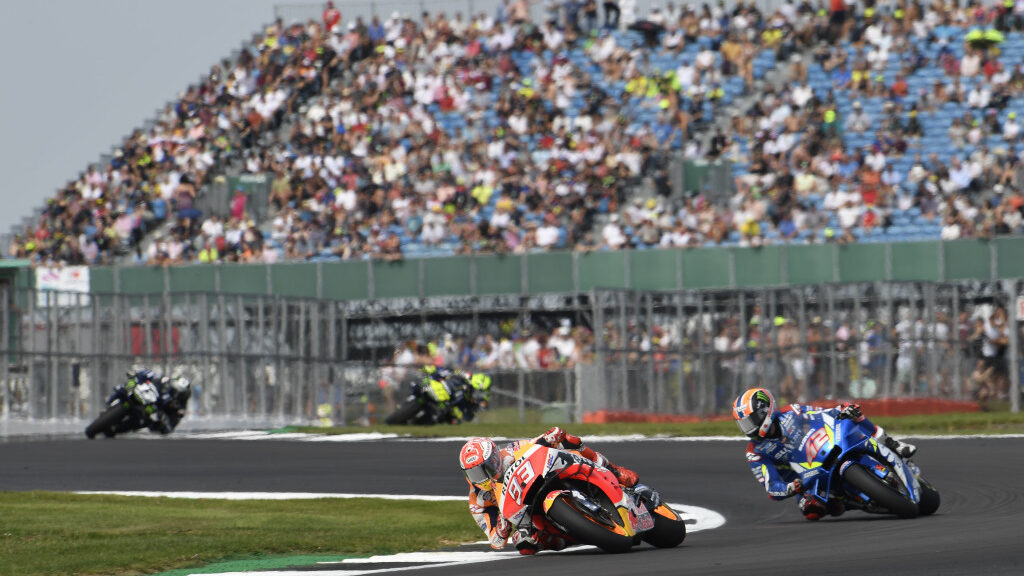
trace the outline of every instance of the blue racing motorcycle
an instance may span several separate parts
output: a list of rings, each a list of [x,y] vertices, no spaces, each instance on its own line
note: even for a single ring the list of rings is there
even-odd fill
[[[837,499],[848,509],[857,509],[876,514],[893,514],[902,518],[913,518],[919,515],[930,515],[939,508],[940,496],[936,489],[922,477],[918,466],[909,459],[904,459],[863,431],[861,427],[849,420],[836,418],[824,412],[812,412],[804,415],[805,433],[799,444],[799,449],[792,452],[790,468],[799,474],[806,493],[813,493],[826,502]]]

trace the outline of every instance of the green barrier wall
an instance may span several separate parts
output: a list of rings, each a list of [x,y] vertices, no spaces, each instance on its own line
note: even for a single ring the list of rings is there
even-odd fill
[[[649,290],[744,288],[840,282],[990,280],[1024,277],[1024,238],[1001,238],[993,240],[968,240],[945,242],[874,243],[843,245],[768,246],[759,248],[713,248],[581,253],[560,252],[519,255],[486,255],[428,259],[413,259],[396,262],[360,261],[258,265],[199,265],[164,268],[93,268],[90,279],[93,292],[142,294],[162,292],[165,288],[175,292],[203,292],[349,300],[466,295],[577,293],[603,288],[623,288]]]

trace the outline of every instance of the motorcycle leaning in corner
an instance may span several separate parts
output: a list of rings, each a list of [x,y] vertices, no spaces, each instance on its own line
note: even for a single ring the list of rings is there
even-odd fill
[[[561,450],[529,441],[512,453],[515,459],[505,472],[499,487],[498,509],[514,530],[529,523],[536,525],[535,515],[541,515],[568,543],[593,545],[608,552],[617,553],[625,552],[641,542],[664,548],[678,546],[686,537],[684,520],[661,499],[659,494],[643,484],[627,487],[621,485],[612,471],[595,463],[572,450]]]

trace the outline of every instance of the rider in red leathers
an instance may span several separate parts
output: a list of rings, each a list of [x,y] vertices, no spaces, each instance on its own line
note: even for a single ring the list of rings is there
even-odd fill
[[[583,445],[581,438],[566,432],[559,427],[554,427],[534,439],[516,441],[500,449],[491,439],[482,437],[472,438],[460,450],[460,465],[470,486],[469,493],[469,507],[471,515],[487,536],[493,549],[503,549],[510,538],[520,554],[529,555],[545,549],[562,550],[568,543],[561,532],[552,526],[540,515],[535,515],[531,520],[532,528],[521,528],[513,533],[511,524],[502,516],[498,507],[499,486],[504,472],[514,460],[512,454],[520,447],[527,443],[534,443],[553,448],[576,451],[582,456],[613,472],[621,485],[631,487],[637,484],[638,476],[632,470],[612,464],[603,454]]]

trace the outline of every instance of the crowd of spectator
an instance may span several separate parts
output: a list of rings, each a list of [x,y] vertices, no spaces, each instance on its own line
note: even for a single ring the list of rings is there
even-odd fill
[[[89,169],[49,199],[37,223],[12,240],[9,254],[49,263],[102,264],[119,258],[154,264],[369,258],[392,260],[423,254],[480,252],[515,253],[563,248],[579,250],[975,237],[1019,233],[1024,229],[1024,198],[1018,181],[1020,128],[1014,107],[1024,101],[1022,10],[1015,5],[975,3],[783,3],[770,14],[750,3],[659,6],[640,16],[633,2],[603,2],[603,23],[596,1],[548,0],[538,23],[531,20],[529,1],[504,2],[494,14],[430,13],[347,19],[331,4],[320,19],[270,26],[232,60],[223,61],[164,110],[152,127],[127,137],[104,167]],[[727,159],[735,164],[735,193],[724,198],[712,191],[681,197],[672,194],[665,159],[673,149],[692,159]],[[228,170],[271,175],[269,219],[258,223],[244,191],[237,191],[224,214],[203,213],[198,195]],[[998,39],[964,42],[973,28],[999,30]],[[655,193],[639,194],[645,177]]]

